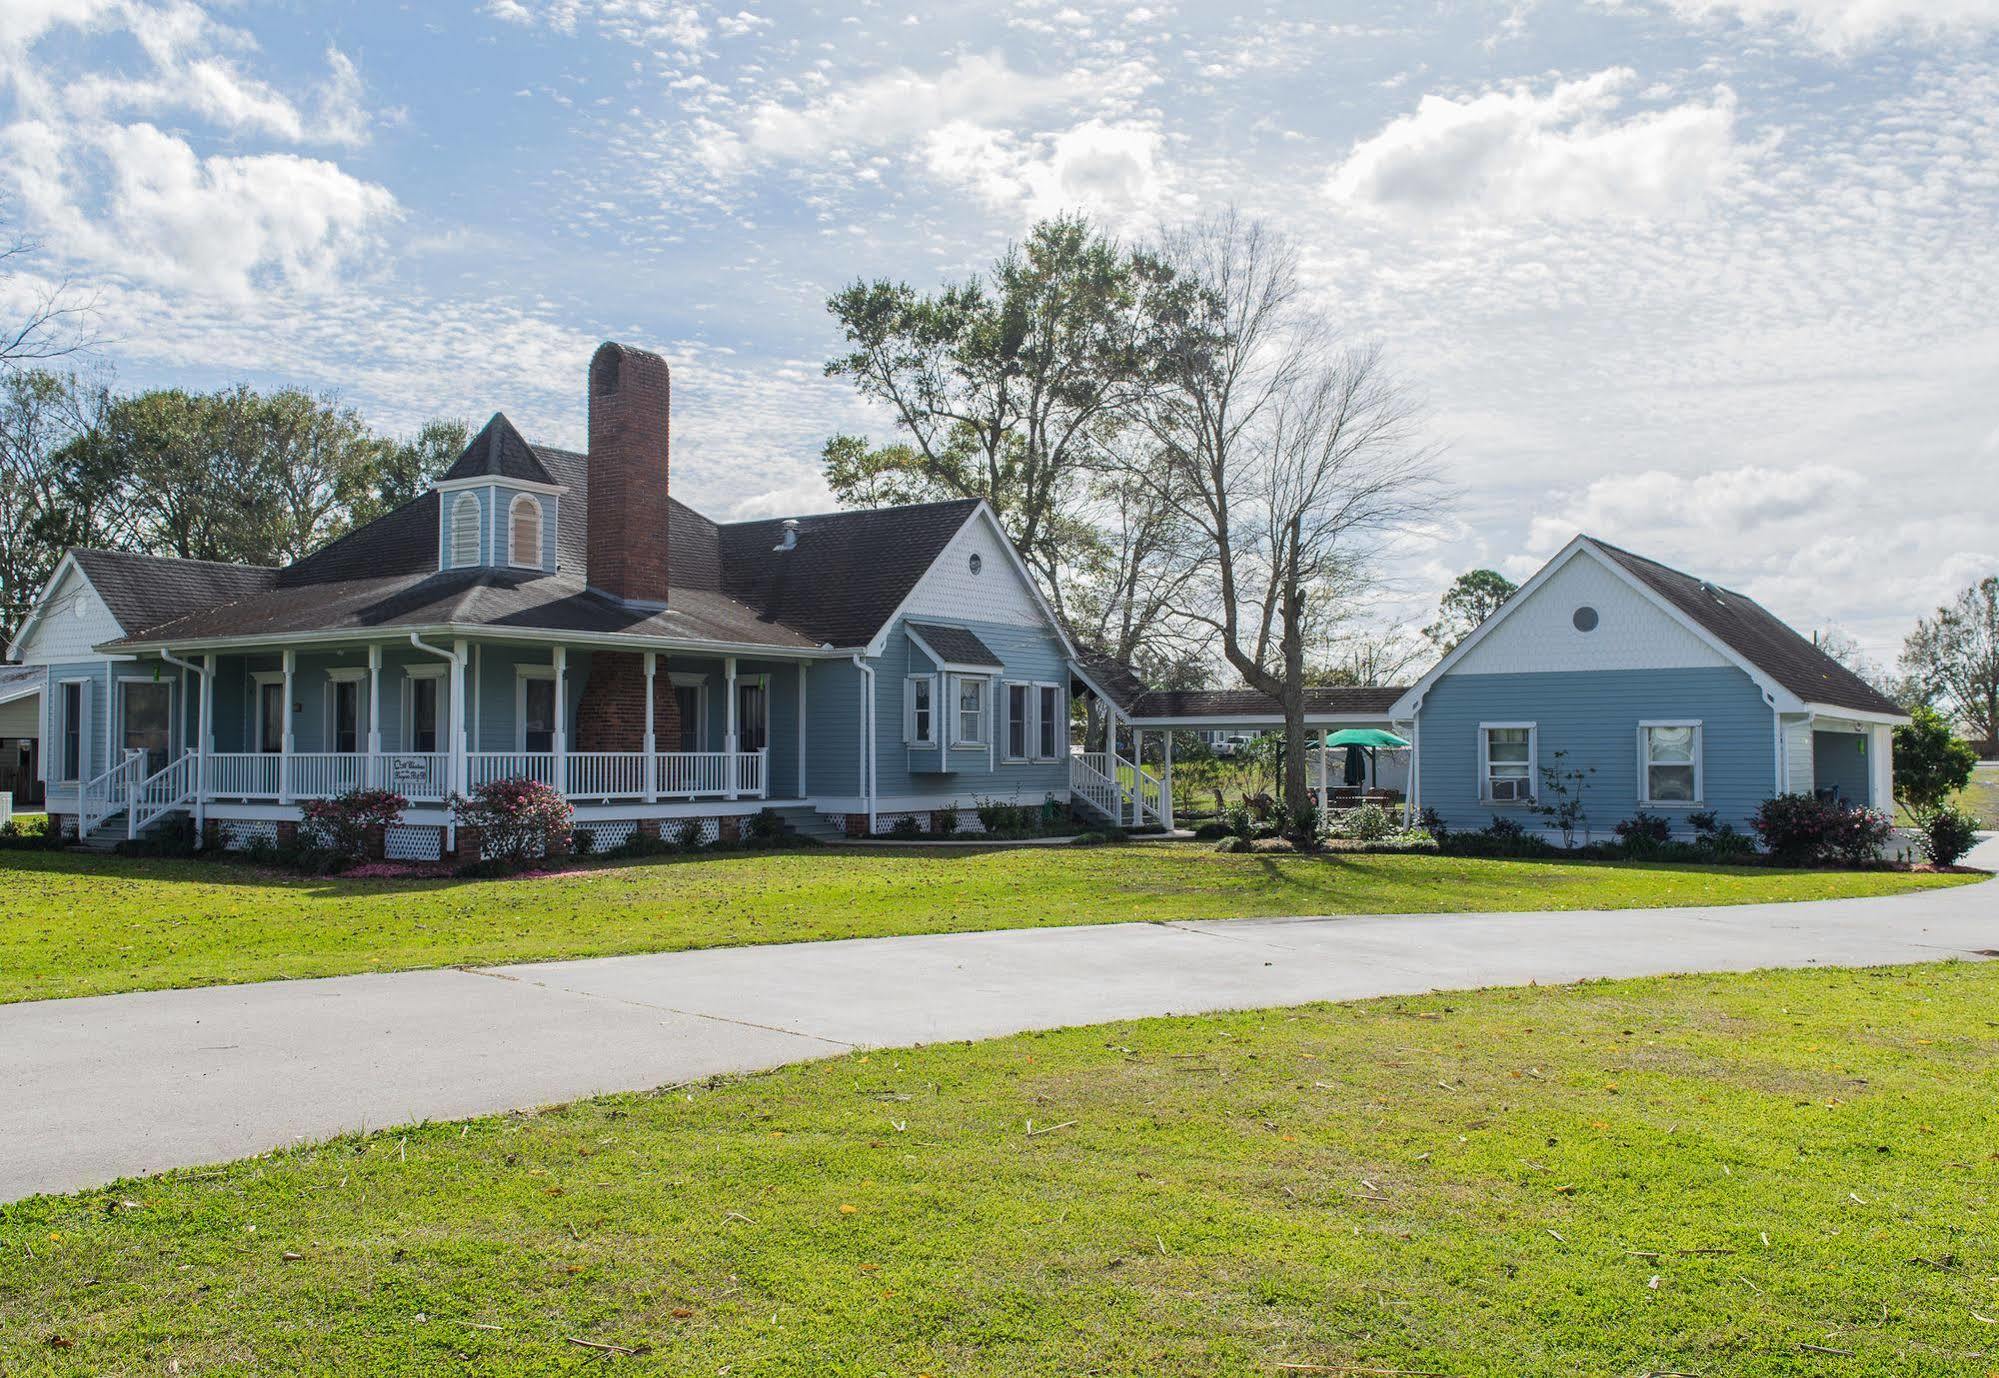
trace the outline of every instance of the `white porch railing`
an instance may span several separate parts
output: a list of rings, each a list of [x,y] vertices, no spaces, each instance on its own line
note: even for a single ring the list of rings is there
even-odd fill
[[[555,755],[551,752],[523,752],[505,753],[477,752],[467,755],[467,790],[500,780],[527,778],[551,787],[555,786]]]
[[[141,832],[167,813],[188,803],[193,798],[199,757],[192,752],[181,755],[158,772],[133,785],[127,816],[127,837],[136,839]]]
[[[139,751],[127,751],[118,761],[79,788],[78,839],[85,838],[107,819],[130,805],[133,789],[144,776],[145,753]]]
[[[219,753],[208,756],[205,796],[212,799],[274,799],[280,796],[280,756],[272,753]]]
[[[204,797],[213,800],[327,799],[360,787],[391,790],[416,803],[441,803],[449,793],[451,757],[445,753],[297,753],[215,753],[208,756]],[[729,752],[655,753],[653,794],[661,799],[768,797],[769,752],[734,752],[735,777],[732,791]],[[566,757],[567,797],[588,801],[641,800],[647,796],[646,758],[643,752],[571,752]],[[556,782],[556,756],[546,752],[480,752],[467,754],[465,790],[503,779],[528,778],[553,787]],[[98,821],[122,808],[134,778],[122,764],[87,786],[101,802],[95,814]],[[199,758],[189,755],[189,793],[191,798]],[[107,787],[115,796],[104,800]]]
[[[1075,752],[1070,755],[1070,792],[1099,813],[1123,826],[1170,825],[1165,815],[1165,793],[1161,780],[1123,757],[1104,752]]]

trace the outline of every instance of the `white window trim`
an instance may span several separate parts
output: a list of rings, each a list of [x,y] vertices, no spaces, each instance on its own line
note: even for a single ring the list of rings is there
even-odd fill
[[[125,725],[125,702],[124,687],[129,684],[162,684],[168,689],[168,716],[169,738],[167,752],[170,759],[179,752],[181,734],[180,714],[181,708],[178,676],[155,676],[149,673],[141,674],[120,674],[115,676],[111,730],[113,743],[122,741]],[[124,749],[121,745],[118,749],[121,755]]]
[[[709,707],[708,674],[698,672],[670,671],[667,677],[672,688],[693,688],[696,692],[696,717],[694,737],[694,752],[705,752],[709,751]]]
[[[448,568],[455,569],[475,566],[479,563],[478,552],[482,526],[479,499],[474,491],[464,491],[455,496],[448,506],[446,528]],[[466,509],[466,504],[470,504],[473,520],[469,529],[472,536],[472,549],[470,558],[461,558],[459,514]]]
[[[57,734],[54,769],[57,773],[52,779],[53,783],[79,785],[92,777],[91,740],[90,726],[92,693],[94,681],[88,677],[71,677],[56,682],[56,708],[51,718],[62,718],[62,724]],[[65,712],[67,695],[65,691],[69,685],[79,686],[77,702],[78,767],[75,776],[63,775],[65,752],[63,746],[71,725]]]
[[[527,684],[531,681],[547,681],[552,684],[557,677],[553,666],[541,666],[523,665],[516,667],[516,684],[514,722],[515,726],[514,747],[515,752],[526,753],[529,749],[525,743],[526,727],[526,700]],[[555,702],[554,708],[557,719],[561,718],[564,705]],[[562,736],[552,723],[552,736]]]
[[[982,748],[987,746],[993,718],[991,686],[993,682],[989,676],[954,674],[949,677],[949,697],[951,720],[950,743],[953,748]],[[959,691],[967,683],[976,684],[979,692],[979,736],[971,738],[963,737],[963,712],[960,707]]]
[[[941,711],[939,685],[941,676],[932,673],[907,675],[904,682],[903,738],[906,746],[917,749],[935,749],[939,744]],[[916,686],[920,682],[927,686],[930,694],[929,729],[927,736],[917,737],[915,729],[916,703]]]
[[[449,696],[442,682],[448,673],[448,667],[443,665],[417,665],[405,667],[401,703],[401,735],[399,739],[404,752],[413,755],[419,754],[414,745],[414,697],[413,682],[421,680],[440,681],[437,694],[437,724],[438,746],[436,751],[428,754],[449,754]]]
[[[253,671],[250,675],[252,688],[246,713],[247,722],[244,739],[248,754],[280,754],[276,751],[266,753],[262,745],[262,724],[261,705],[264,686],[271,684],[283,685],[285,677],[282,671]],[[280,750],[292,711],[291,702],[285,701],[281,705]]]
[[[1060,761],[1066,744],[1066,730],[1068,723],[1067,697],[1063,684],[1052,682],[1033,682],[1034,718],[1033,759],[1039,762]],[[1044,754],[1041,749],[1044,720],[1042,713],[1042,694],[1044,690],[1053,690],[1055,695],[1055,715],[1054,754]]]
[[[1704,772],[1704,733],[1702,720],[1675,719],[1671,720],[1640,720],[1637,731],[1638,780],[1637,785],[1638,804],[1650,808],[1699,810],[1705,806]],[[1685,801],[1672,800],[1658,801],[1651,797],[1650,780],[1649,730],[1654,728],[1691,728],[1693,732],[1693,799]]]
[[[1000,698],[1002,706],[998,725],[1002,761],[1008,764],[1024,764],[1032,761],[1037,744],[1037,717],[1038,695],[1032,681],[1004,680]],[[1012,696],[1015,689],[1024,691],[1022,753],[1012,752]]]
[[[1493,807],[1531,807],[1538,804],[1539,782],[1538,724],[1530,721],[1493,721],[1478,723],[1477,749],[1480,766],[1479,795],[1482,804]],[[1490,731],[1498,730],[1521,730],[1528,731],[1528,797],[1520,800],[1500,800],[1492,798],[1491,787]]]
[[[331,668],[327,672],[328,689],[324,697],[322,747],[327,754],[363,754],[367,753],[369,707],[366,683],[370,672],[364,667]],[[337,694],[335,685],[351,681],[361,686],[357,692],[356,747],[354,753],[339,753],[337,745],[336,716]]]
[[[517,493],[509,503],[507,509],[507,532],[509,565],[518,568],[539,569],[543,567],[543,547],[545,543],[545,525],[546,515],[538,498],[526,493]],[[516,515],[524,503],[533,510],[535,517],[535,545],[530,558],[523,559],[518,541]]]

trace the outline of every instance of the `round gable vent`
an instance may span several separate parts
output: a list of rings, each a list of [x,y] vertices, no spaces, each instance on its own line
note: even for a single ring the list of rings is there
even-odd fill
[[[969,569],[971,574],[977,575],[981,572],[983,563],[981,555],[977,553],[972,553],[969,558]]]
[[[1580,632],[1589,633],[1599,625],[1599,615],[1593,607],[1585,605],[1577,607],[1572,615],[1572,624]]]

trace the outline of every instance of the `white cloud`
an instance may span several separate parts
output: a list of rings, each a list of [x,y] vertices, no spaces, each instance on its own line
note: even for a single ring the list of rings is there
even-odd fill
[[[543,26],[560,33],[572,34],[585,19],[600,33],[640,47],[658,44],[685,50],[698,49],[709,35],[697,6],[672,0],[488,0],[484,12],[500,20],[525,27]]]
[[[1544,94],[1523,83],[1462,99],[1426,94],[1414,113],[1395,119],[1376,135],[1358,142],[1328,180],[1333,200],[1355,210],[1421,217],[1458,211],[1506,220],[1541,218],[1569,220],[1611,217],[1667,218],[1697,209],[1741,171],[1747,153],[1735,138],[1735,96],[1724,87],[1710,99],[1614,118],[1636,76],[1627,68],[1612,68],[1575,81],[1560,82]]]
[[[1688,19],[1734,18],[1746,24],[1787,27],[1830,51],[1843,52],[1904,34],[1932,40],[1959,37],[1999,26],[1999,0],[1664,0],[1671,10]]]
[[[1021,139],[958,121],[938,129],[923,142],[926,168],[943,181],[969,189],[987,205],[1033,218],[1068,210],[1084,209],[1116,224],[1133,224],[1151,216],[1168,196],[1172,175],[1162,156],[1163,137],[1158,129],[1145,123],[1089,120],[1062,132]]]
[[[323,289],[377,245],[379,230],[398,213],[395,199],[385,188],[354,178],[330,162],[288,154],[199,157],[186,141],[147,124],[94,126],[71,133],[32,119],[0,131],[12,178],[31,222],[61,243],[66,259],[141,282],[236,299],[272,283],[311,290]]]

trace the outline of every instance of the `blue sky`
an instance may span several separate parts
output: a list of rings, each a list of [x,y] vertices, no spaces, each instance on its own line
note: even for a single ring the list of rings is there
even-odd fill
[[[538,440],[580,442],[583,363],[604,336],[657,346],[675,362],[675,493],[717,516],[824,507],[816,452],[834,429],[889,430],[819,369],[837,343],[822,304],[848,278],[889,273],[926,285],[977,268],[1039,214],[1082,207],[1131,238],[1228,201],[1269,219],[1301,242],[1313,291],[1354,338],[1376,340],[1423,394],[1463,501],[1398,567],[1410,616],[1458,569],[1490,563],[1520,578],[1581,528],[1751,591],[1802,627],[1840,625],[1885,659],[1910,621],[1999,559],[1999,0],[1611,0],[1229,6],[1178,0],[836,5],[666,0],[440,0],[324,5],[176,0],[7,0],[0,4],[0,193],[13,226],[43,241],[33,271],[86,284],[100,299],[98,367],[126,386],[296,383],[338,393],[389,430],[502,408]]]

